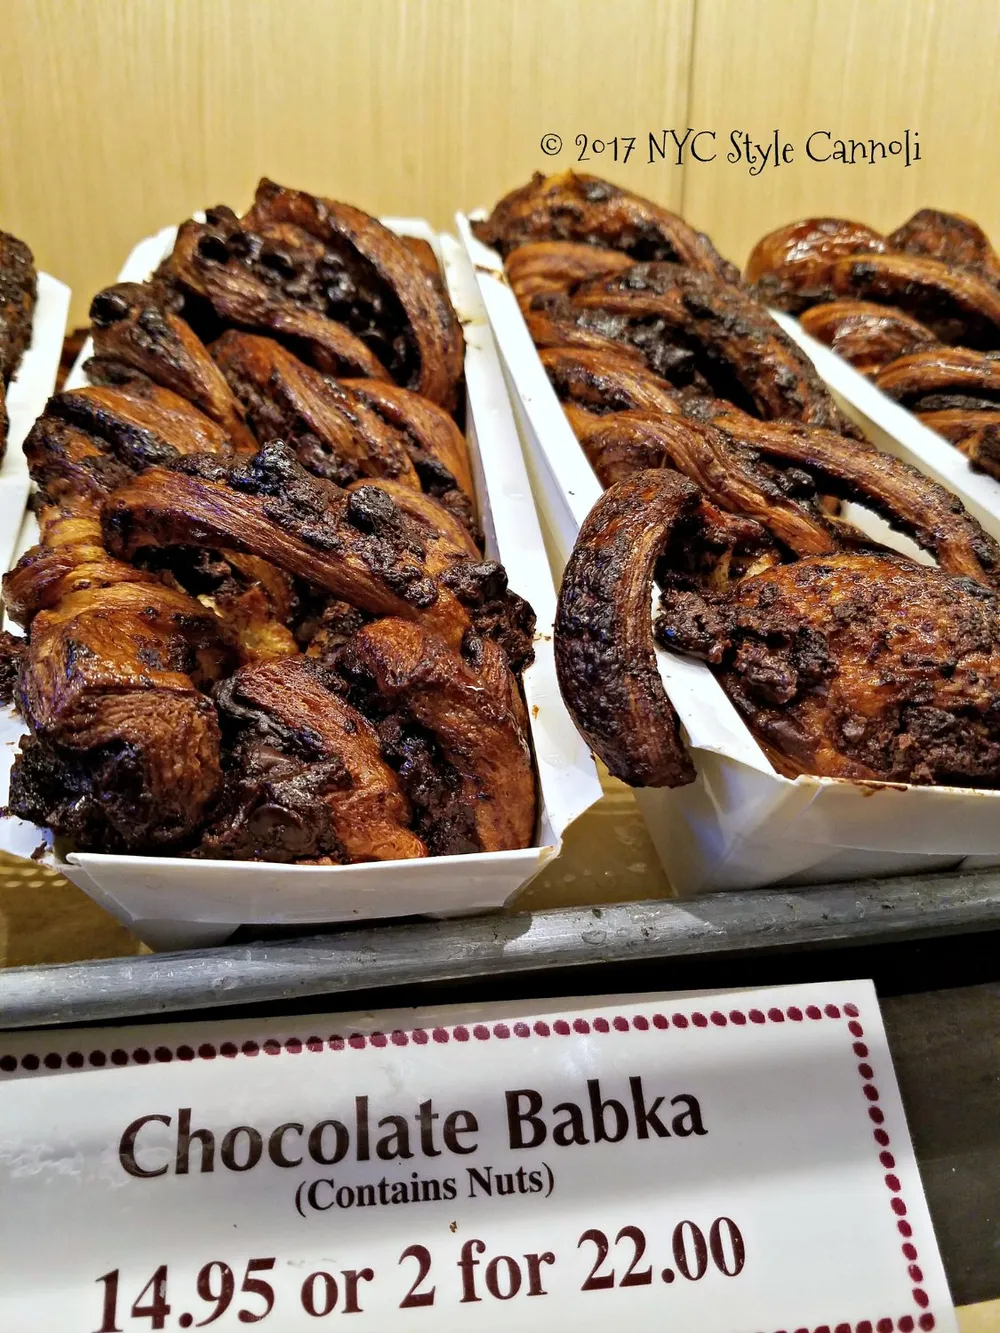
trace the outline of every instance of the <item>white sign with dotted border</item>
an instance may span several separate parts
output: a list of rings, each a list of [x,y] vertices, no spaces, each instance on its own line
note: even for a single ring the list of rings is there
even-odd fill
[[[671,1329],[709,1333],[950,1333],[957,1329],[897,1089],[878,1005],[871,983],[853,981],[699,997],[569,1001],[287,1020],[158,1026],[0,1036],[0,1326],[8,1333],[102,1333],[191,1328],[291,1330],[341,1326],[377,1330],[604,1330],[616,1319],[636,1330]]]

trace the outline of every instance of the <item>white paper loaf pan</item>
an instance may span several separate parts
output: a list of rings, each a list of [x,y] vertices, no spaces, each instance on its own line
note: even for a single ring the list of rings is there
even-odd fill
[[[50,845],[43,857],[153,947],[166,948],[221,942],[242,924],[281,927],[426,914],[445,915],[486,910],[504,905],[560,848],[565,827],[602,796],[594,763],[561,702],[555,675],[551,637],[555,595],[503,377],[473,276],[460,246],[449,236],[438,237],[422,220],[389,219],[396,231],[428,240],[438,255],[466,338],[467,431],[487,554],[505,563],[511,588],[530,600],[538,617],[534,663],[523,676],[543,806],[534,847],[523,850],[329,867],[79,853],[62,856]],[[121,271],[121,281],[143,281],[172,247],[177,228],[169,228],[137,245]],[[44,835],[37,827],[10,818],[0,821],[0,846],[25,857],[37,849]],[[0,804],[5,803],[15,740],[24,731],[19,719],[7,713],[0,772]],[[26,515],[14,557],[38,539],[33,517]],[[87,382],[80,367],[90,353],[88,344],[67,382],[69,388]]]
[[[701,663],[659,650],[658,661],[665,688],[679,716],[698,773],[694,784],[676,789],[637,789],[635,794],[673,889],[685,896],[709,890],[842,881],[867,877],[1000,864],[1000,792],[845,781],[805,776],[792,780],[778,775],[708,668]],[[497,253],[475,240],[466,216],[458,214],[457,225],[474,270],[503,362],[550,556],[559,576],[583,521],[602,492],[544,371]],[[915,548],[868,512],[852,505],[851,518],[908,554]]]

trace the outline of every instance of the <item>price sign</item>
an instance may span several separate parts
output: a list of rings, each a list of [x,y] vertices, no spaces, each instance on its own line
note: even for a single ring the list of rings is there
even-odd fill
[[[720,995],[312,1018],[285,1026],[220,1023],[0,1037],[0,1325],[6,1333],[127,1333],[194,1328],[295,1330],[347,1326],[375,1330],[604,1330],[616,1319],[636,1330],[697,1330],[701,1333],[907,1333],[957,1329],[910,1144],[874,992],[866,982]]]

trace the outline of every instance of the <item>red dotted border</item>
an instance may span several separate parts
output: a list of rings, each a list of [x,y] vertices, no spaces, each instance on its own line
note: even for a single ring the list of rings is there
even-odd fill
[[[757,1025],[846,1018],[867,1108],[897,1228],[918,1314],[892,1318],[778,1331],[784,1333],[930,1333],[936,1326],[923,1280],[900,1183],[882,1110],[857,1005],[834,1005],[757,1009],[702,1012],[642,1015],[546,1020],[483,1023],[362,1034],[278,1038],[235,1043],[142,1047],[70,1052],[0,1056],[0,1073],[71,1070],[203,1060],[228,1059],[332,1050],[397,1047],[458,1042],[558,1037],[619,1032]]]

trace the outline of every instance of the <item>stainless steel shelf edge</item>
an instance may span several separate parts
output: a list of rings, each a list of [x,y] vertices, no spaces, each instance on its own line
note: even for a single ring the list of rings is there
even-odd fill
[[[716,894],[685,901],[660,901],[369,928],[298,939],[42,967],[13,968],[0,973],[0,1029],[105,1021],[215,1007],[356,993],[387,986],[414,985],[588,965],[834,943],[866,943],[1000,927],[1000,870],[909,877],[785,891],[764,889]]]

